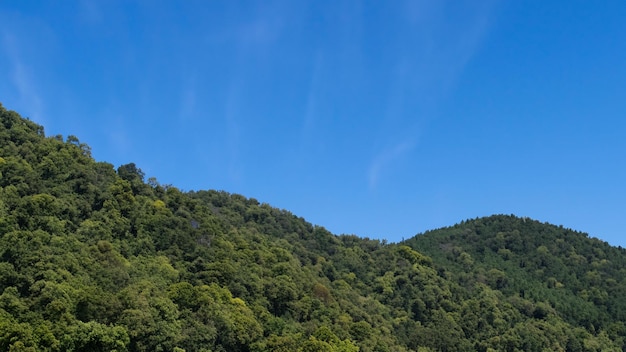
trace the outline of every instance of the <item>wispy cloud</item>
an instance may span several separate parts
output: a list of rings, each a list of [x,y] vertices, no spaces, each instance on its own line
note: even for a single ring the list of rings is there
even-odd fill
[[[17,99],[22,108],[28,115],[39,123],[44,123],[43,105],[43,101],[39,92],[37,86],[32,69],[23,59],[18,45],[18,41],[14,35],[4,32],[2,36],[2,47],[10,63],[10,79],[17,93]]]
[[[79,16],[78,17],[80,20],[93,25],[97,24],[101,24],[105,18],[105,16],[101,7],[103,3],[99,1],[91,0],[80,0],[77,7]]]
[[[319,51],[314,58],[313,69],[311,75],[307,97],[304,114],[303,124],[301,130],[301,148],[307,147],[315,130],[315,125],[319,109],[320,100],[319,93],[321,76],[321,72],[323,68],[323,56]]]
[[[129,112],[120,108],[120,103],[113,101],[109,101],[107,105],[98,110],[90,111],[92,115],[97,117],[94,121],[99,128],[99,136],[104,138],[107,153],[111,159],[110,162],[130,162],[129,158],[133,157],[134,148],[133,143],[133,132],[129,125],[132,120],[129,116]]]
[[[418,64],[416,72],[420,78],[419,83],[431,89],[436,89],[440,97],[448,93],[469,61],[476,53],[487,35],[495,7],[495,1],[455,1],[432,2],[428,1],[408,1],[406,15],[408,21],[417,34],[417,44],[421,49],[419,58],[414,58]]]
[[[242,24],[235,33],[239,41],[245,45],[268,45],[275,41],[279,36],[281,29],[281,23],[278,18],[272,18],[260,17],[250,22]]]
[[[404,46],[416,49],[399,51],[395,60],[395,66],[389,78],[391,82],[387,97],[387,107],[381,123],[379,138],[382,145],[393,145],[393,141],[405,141],[378,151],[370,161],[368,175],[370,190],[375,188],[381,180],[383,171],[416,147],[419,135],[436,116],[446,98],[454,88],[467,64],[479,49],[487,33],[493,10],[493,3],[489,1],[479,3],[450,1],[446,2],[416,1],[411,0],[406,3],[405,20],[413,32],[414,36],[403,36],[407,41]],[[449,12],[463,12],[463,20],[459,22]]]
[[[196,110],[197,96],[195,79],[193,77],[185,78],[181,88],[181,95],[179,107],[179,119],[184,121],[189,119],[193,117]]]
[[[267,48],[271,45],[279,38],[283,31],[285,24],[285,19],[290,16],[289,10],[289,6],[285,6],[286,2],[280,5],[271,5],[268,3],[264,3],[251,18],[218,28],[205,34],[205,41],[212,43],[222,43],[235,44],[239,49],[244,51],[251,50],[262,50]],[[249,12],[249,8],[243,9],[236,5],[229,11],[238,12]],[[245,18],[240,13],[236,18]]]
[[[119,156],[123,155],[127,156],[131,152],[132,148],[131,138],[129,136],[128,128],[126,127],[124,122],[125,118],[123,117],[118,117],[111,122],[114,122],[110,124],[107,133],[110,145],[112,145]]]
[[[381,175],[386,169],[390,168],[392,164],[405,155],[411,152],[416,147],[416,140],[408,140],[399,143],[390,148],[384,149],[374,157],[370,165],[368,173],[369,187],[371,191],[376,188],[379,182]]]
[[[228,91],[225,108],[226,128],[227,130],[225,143],[228,150],[228,170],[231,181],[237,183],[242,181],[242,173],[240,159],[240,135],[241,131],[239,119],[240,92],[242,83],[238,77],[235,77],[231,82]]]

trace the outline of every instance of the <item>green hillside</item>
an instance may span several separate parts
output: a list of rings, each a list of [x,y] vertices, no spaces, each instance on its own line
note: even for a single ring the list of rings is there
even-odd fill
[[[0,351],[489,351],[623,351],[626,332],[626,252],[578,232],[513,216],[492,216],[425,233],[397,245],[350,235],[337,236],[288,212],[243,196],[215,190],[186,192],[147,178],[133,162],[119,167],[92,159],[89,147],[74,136],[46,136],[42,127],[0,106]]]

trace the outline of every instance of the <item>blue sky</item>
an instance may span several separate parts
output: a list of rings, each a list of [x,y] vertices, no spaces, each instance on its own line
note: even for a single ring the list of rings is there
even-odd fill
[[[626,197],[626,2],[620,1],[302,1],[75,1],[54,2],[34,1],[2,1],[0,9],[0,102],[45,127],[47,134],[75,135],[92,147],[94,158],[117,165],[134,162],[148,175],[185,190],[216,189],[245,195],[290,211],[332,231],[397,241],[423,231],[490,214],[517,214],[583,231],[616,245],[626,246]]]

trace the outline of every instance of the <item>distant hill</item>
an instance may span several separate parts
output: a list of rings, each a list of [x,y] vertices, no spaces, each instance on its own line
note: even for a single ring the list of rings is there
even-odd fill
[[[337,236],[289,212],[243,196],[215,190],[186,192],[146,177],[134,162],[118,167],[92,159],[90,148],[74,136],[45,136],[43,127],[0,106],[0,351],[470,351],[623,351],[626,332],[626,252],[579,232],[523,218],[501,215],[470,220],[393,244],[350,235]]]
[[[532,314],[533,318],[554,315],[572,325],[594,332],[603,331],[617,338],[626,335],[623,323],[626,319],[626,250],[620,247],[613,247],[584,233],[511,215],[499,215],[485,218],[470,220],[454,226],[428,232],[408,240],[406,244],[432,257],[440,269],[449,273],[450,277],[469,292],[478,284],[484,284],[508,297],[525,299],[535,303],[536,307]],[[546,311],[536,311],[542,305]]]

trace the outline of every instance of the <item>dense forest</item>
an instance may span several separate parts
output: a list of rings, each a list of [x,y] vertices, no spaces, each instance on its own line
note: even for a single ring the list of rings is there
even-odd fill
[[[43,127],[0,105],[0,351],[11,351],[407,351],[626,351],[626,251],[573,230],[507,214],[464,221],[451,227],[430,231],[397,244],[349,235],[335,235],[288,212],[250,198],[221,191],[183,191],[146,176],[133,162],[118,167],[92,159],[89,147],[74,136],[45,136]]]

